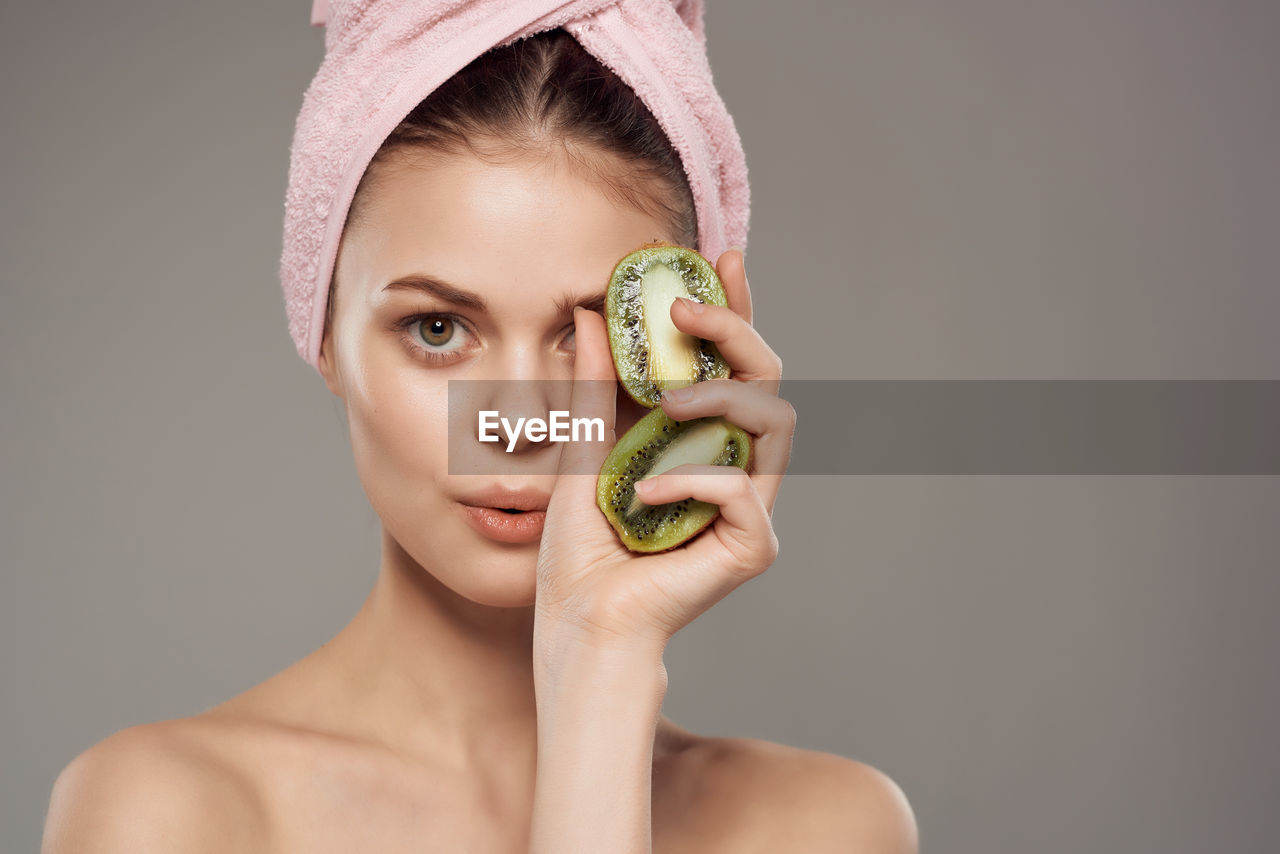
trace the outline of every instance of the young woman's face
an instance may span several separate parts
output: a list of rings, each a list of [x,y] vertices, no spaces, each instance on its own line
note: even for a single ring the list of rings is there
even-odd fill
[[[449,437],[449,380],[504,380],[466,386],[479,394],[466,406],[515,415],[542,415],[565,402],[545,400],[543,380],[571,380],[574,360],[573,305],[601,308],[607,277],[620,257],[648,240],[676,241],[665,222],[613,200],[594,180],[562,156],[492,165],[466,153],[408,163],[396,158],[383,163],[364,203],[364,217],[344,233],[337,261],[336,310],[319,362],[329,388],[344,400],[357,470],[372,505],[406,560],[414,561],[460,595],[482,604],[511,607],[533,604],[538,530],[504,514],[493,526],[494,513],[467,509],[494,499],[482,494],[497,487],[525,490],[544,507],[553,486],[559,443],[522,444],[508,454],[506,441],[481,445],[475,431]],[[619,395],[618,435],[639,417],[640,409]],[[459,448],[484,474],[460,475]],[[387,286],[407,277],[418,277],[420,286]],[[452,474],[447,451],[452,437],[455,456]]]

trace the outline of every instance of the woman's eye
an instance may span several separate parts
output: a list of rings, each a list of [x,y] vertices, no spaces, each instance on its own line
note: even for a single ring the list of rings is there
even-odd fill
[[[562,345],[564,348],[570,352],[576,352],[576,345],[575,330],[571,327],[568,333],[563,340]]]
[[[460,326],[451,318],[439,316],[425,316],[415,319],[410,325],[411,329],[416,328],[420,329],[420,340],[433,350],[450,350],[460,348],[462,336]]]

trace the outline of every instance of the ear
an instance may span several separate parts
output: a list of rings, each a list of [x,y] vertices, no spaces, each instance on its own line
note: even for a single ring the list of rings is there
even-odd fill
[[[320,372],[324,378],[326,385],[333,394],[340,398],[344,397],[340,374],[337,368],[337,362],[335,356],[332,330],[331,326],[325,331],[317,361]]]

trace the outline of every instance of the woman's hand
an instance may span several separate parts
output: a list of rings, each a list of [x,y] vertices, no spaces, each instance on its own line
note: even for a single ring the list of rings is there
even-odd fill
[[[572,417],[600,417],[606,426],[604,443],[567,443],[563,446],[558,479],[549,504],[537,566],[536,639],[580,642],[595,648],[662,650],[672,635],[741,584],[765,571],[779,551],[770,516],[789,457],[795,422],[795,410],[778,396],[782,362],[751,326],[751,299],[741,251],[731,250],[721,255],[715,267],[726,289],[728,308],[677,300],[670,315],[679,330],[714,342],[732,370],[732,378],[705,381],[663,396],[662,409],[676,420],[720,415],[753,435],[750,473],[731,467],[682,465],[649,480],[642,499],[652,505],[690,498],[717,504],[721,510],[711,527],[684,545],[663,553],[639,555],[625,549],[596,504],[596,477],[614,442],[616,379],[603,317],[587,310],[575,310],[576,357]]]

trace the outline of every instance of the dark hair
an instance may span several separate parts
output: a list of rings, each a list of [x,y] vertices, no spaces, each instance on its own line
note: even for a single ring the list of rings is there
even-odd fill
[[[506,158],[564,152],[590,171],[617,201],[666,219],[680,244],[695,248],[698,235],[695,202],[680,158],[651,111],[627,84],[584,49],[570,33],[557,27],[480,55],[421,101],[385,139],[362,176],[348,214],[347,225],[360,220],[376,166],[395,153],[406,155],[416,150],[425,155],[469,151],[489,162],[501,162]],[[325,330],[333,313],[333,283],[331,279]]]

